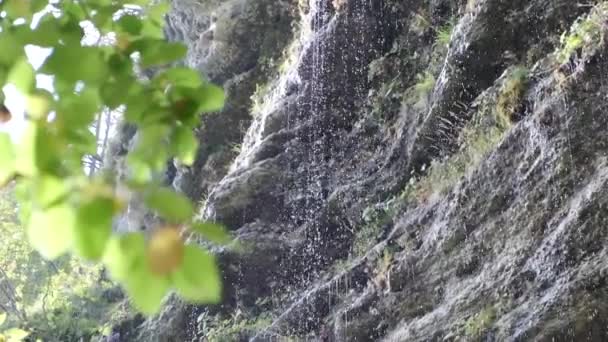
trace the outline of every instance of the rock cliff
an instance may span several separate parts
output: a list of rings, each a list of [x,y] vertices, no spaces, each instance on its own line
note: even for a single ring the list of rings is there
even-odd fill
[[[224,111],[205,117],[199,132],[201,146],[196,163],[191,168],[170,164],[167,181],[201,204],[201,216],[225,224],[245,248],[238,252],[225,249],[217,250],[224,271],[225,299],[218,307],[196,307],[171,299],[162,314],[140,326],[136,334],[145,341],[604,341],[608,339],[608,225],[608,2],[587,0],[174,0],[166,31],[168,39],[183,41],[190,47],[186,63],[225,88],[228,98]]]

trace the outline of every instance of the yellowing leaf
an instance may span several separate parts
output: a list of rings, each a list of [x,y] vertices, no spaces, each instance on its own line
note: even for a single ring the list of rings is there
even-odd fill
[[[181,265],[183,258],[184,246],[177,228],[173,227],[164,227],[155,231],[149,241],[147,248],[147,259],[150,270],[155,274],[161,276],[168,275]]]
[[[221,277],[214,257],[205,251],[195,246],[189,245],[185,247],[183,264],[173,273],[171,278],[178,294],[187,300],[199,303],[218,303],[221,299]]]
[[[48,259],[54,259],[67,252],[72,245],[74,237],[75,213],[74,209],[66,205],[60,205],[43,211],[39,210],[32,212],[27,231],[28,238],[33,247],[44,257]]]

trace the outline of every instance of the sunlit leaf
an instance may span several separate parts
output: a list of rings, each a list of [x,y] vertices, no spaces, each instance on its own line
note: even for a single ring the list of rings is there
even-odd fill
[[[23,330],[17,328],[13,328],[3,332],[3,333],[7,339],[7,342],[15,342],[22,341],[27,337],[29,336],[29,333]]]
[[[52,95],[48,91],[40,89],[35,89],[27,98],[26,104],[26,108],[28,115],[35,119],[41,119],[46,118],[51,108],[53,101]]]
[[[223,89],[214,85],[208,84],[203,86],[201,92],[201,102],[199,110],[203,112],[213,112],[221,110],[224,106],[225,96]]]
[[[44,210],[35,210],[31,215],[27,231],[29,240],[34,248],[39,251],[42,256],[48,259],[53,259],[65,253],[72,245],[74,237],[74,227],[76,220],[75,209],[66,205],[60,205]]]
[[[57,177],[50,175],[44,175],[34,180],[34,188],[36,189],[35,196],[36,204],[43,208],[57,204],[57,202],[65,198],[69,194],[70,188],[65,181]]]
[[[190,301],[201,303],[218,303],[221,298],[221,279],[214,256],[195,246],[189,245],[185,247],[183,264],[171,277],[173,284],[180,296]]]
[[[206,239],[212,242],[219,244],[225,244],[231,242],[231,237],[222,225],[210,222],[196,222],[191,225],[191,230],[202,235]]]
[[[174,151],[177,158],[180,162],[186,165],[191,165],[195,162],[196,155],[198,148],[198,141],[195,136],[193,130],[189,128],[184,126],[180,126],[175,129],[174,134],[171,141],[174,147]]]
[[[143,313],[150,315],[158,312],[162,305],[162,301],[170,287],[170,283],[168,277],[163,277],[152,274],[147,268],[144,262],[135,266],[126,279],[126,289],[135,307]]]
[[[24,94],[28,94],[32,88],[34,84],[35,80],[35,73],[30,63],[25,59],[21,59],[14,64],[11,70],[8,75],[7,82],[12,84],[19,90]]]
[[[12,176],[15,170],[15,154],[11,140],[9,135],[5,133],[0,133],[0,185],[5,184]]]
[[[6,313],[0,313],[0,326],[6,321],[7,315]]]
[[[145,196],[145,202],[147,206],[156,211],[162,216],[167,219],[176,222],[180,222],[188,220],[193,216],[194,211],[190,200],[183,195],[171,190],[167,188],[151,188]]]
[[[139,267],[144,263],[145,253],[145,240],[143,235],[139,233],[131,233],[120,236],[115,236],[109,239],[103,257],[103,261],[113,278],[118,281],[124,282],[132,272],[134,268]]]
[[[93,260],[97,260],[102,257],[108,240],[111,234],[112,226],[112,220],[114,216],[116,207],[112,198],[104,197],[100,196],[86,201],[78,207],[74,244],[76,252],[85,259]]]

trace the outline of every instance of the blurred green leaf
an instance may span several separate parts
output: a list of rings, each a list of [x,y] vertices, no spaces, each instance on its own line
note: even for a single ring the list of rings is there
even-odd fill
[[[178,160],[182,163],[186,165],[191,165],[194,163],[199,144],[196,138],[192,129],[188,127],[182,126],[178,126],[175,130],[173,135],[171,141],[174,147],[174,152]]]
[[[187,300],[203,304],[218,303],[221,299],[221,277],[215,259],[212,255],[201,249],[191,245],[187,245],[184,251],[184,258],[181,267],[176,270],[172,275],[173,284],[180,295]]]
[[[0,54],[0,64],[7,66],[11,66],[20,56],[24,55],[23,45],[17,40],[15,36],[9,32],[3,31],[5,32],[0,32],[0,51],[3,51]]]
[[[73,244],[74,236],[74,227],[76,220],[75,209],[67,205],[60,205],[44,210],[36,210],[32,212],[27,230],[29,240],[34,248],[44,257],[48,259],[54,259],[67,252]]]
[[[229,233],[225,229],[223,226],[215,223],[207,222],[196,222],[191,225],[191,230],[202,235],[206,239],[212,242],[219,244],[226,244],[232,241]]]
[[[191,201],[185,196],[167,188],[151,188],[145,196],[145,204],[150,208],[158,212],[163,217],[174,222],[181,222],[189,220],[194,215],[194,210]]]
[[[121,32],[125,32],[135,36],[141,32],[142,27],[142,23],[140,19],[136,16],[132,15],[122,15],[116,23],[120,29]]]
[[[79,80],[90,83],[97,84],[104,80],[107,74],[107,66],[103,55],[100,48],[92,47],[85,47],[72,45],[66,46],[60,45],[55,47],[52,53],[48,58],[42,67],[41,72],[54,75],[60,79],[68,82],[73,83]]]
[[[9,135],[5,133],[0,133],[0,185],[4,184],[13,176],[15,169],[15,154],[11,140]]]
[[[149,315],[157,313],[160,309],[162,305],[162,301],[170,288],[169,278],[155,275],[149,271],[144,261],[140,263],[137,263],[132,271],[126,279],[126,289],[135,307],[142,312]]]
[[[223,89],[217,86],[209,84],[202,86],[200,98],[201,102],[199,110],[202,112],[212,112],[219,111],[223,108],[225,99],[225,95]]]
[[[57,202],[64,198],[69,194],[70,188],[65,181],[57,177],[50,175],[43,175],[35,179],[33,183],[36,190],[35,197],[36,204],[43,208],[58,204]]]
[[[139,233],[130,233],[120,236],[115,236],[109,239],[103,257],[103,263],[107,266],[112,278],[118,281],[124,282],[132,272],[134,268],[139,267],[144,263],[145,253],[145,240],[143,234]]]
[[[12,342],[23,341],[28,335],[29,337],[29,333],[23,330],[17,328],[13,328],[8,330],[3,332],[3,333],[7,339],[7,342]]]
[[[7,82],[12,84],[20,91],[24,94],[28,94],[32,89],[34,85],[35,81],[35,73],[33,68],[27,59],[23,58],[14,64],[10,71],[8,75]]]
[[[115,212],[115,204],[113,199],[105,197],[97,197],[86,201],[77,208],[77,217],[75,233],[75,247],[76,251],[81,257],[91,260],[97,260],[101,258],[104,252],[107,242],[110,237],[112,229],[112,222]]]
[[[6,313],[0,313],[0,326],[6,321],[7,315]]]
[[[157,76],[155,81],[159,83],[166,82],[170,83],[176,86],[184,87],[197,88],[202,86],[202,81],[199,73],[195,70],[183,67],[175,67],[161,73]]]
[[[144,38],[135,41],[131,44],[131,48],[136,51],[139,51],[141,56],[141,63],[143,67],[148,67],[156,65],[162,65],[179,60],[185,57],[188,49],[181,43],[177,43],[167,42],[163,39],[156,39]]]

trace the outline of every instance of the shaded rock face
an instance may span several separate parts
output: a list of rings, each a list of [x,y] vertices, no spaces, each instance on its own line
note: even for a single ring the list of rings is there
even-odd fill
[[[204,145],[196,165],[187,170],[178,166],[174,184],[194,197],[209,193],[201,215],[225,224],[247,248],[242,253],[218,252],[225,278],[225,302],[212,308],[173,304],[158,318],[142,327],[143,340],[283,341],[288,340],[337,341],[603,341],[608,339],[607,236],[608,202],[608,97],[606,40],[608,11],[607,2],[471,0],[467,1],[415,0],[315,0],[294,2],[238,1],[175,2],[169,21],[169,37],[186,41],[191,48],[189,61],[227,88],[229,97],[225,111],[207,119],[200,135]],[[223,171],[208,177],[210,155],[206,141],[234,141],[242,138],[231,129],[240,120],[250,125],[238,156],[222,159]],[[252,60],[285,49],[293,58],[275,73],[267,73]],[[262,80],[269,85],[260,110],[253,110],[249,97]],[[282,20],[299,23],[299,31],[286,33]],[[561,57],[568,44],[575,44],[565,59]],[[567,39],[581,35],[577,44]]]

